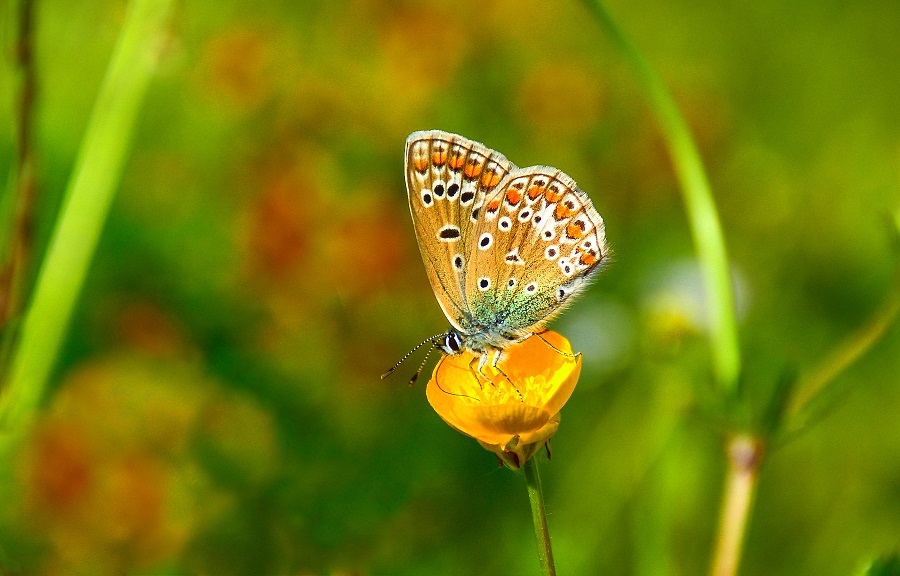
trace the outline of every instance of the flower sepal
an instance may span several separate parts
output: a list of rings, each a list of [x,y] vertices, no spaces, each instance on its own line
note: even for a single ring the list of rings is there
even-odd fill
[[[559,414],[553,417],[536,433],[532,437],[532,442],[523,443],[519,434],[513,436],[505,445],[495,444],[489,444],[481,440],[477,440],[483,448],[494,453],[504,465],[513,470],[517,470],[546,445],[549,440],[555,433],[559,426]]]

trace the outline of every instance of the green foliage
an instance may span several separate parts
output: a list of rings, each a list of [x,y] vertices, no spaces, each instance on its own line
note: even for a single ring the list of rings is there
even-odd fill
[[[862,572],[863,576],[900,576],[900,555],[896,554],[882,556],[873,562]]]
[[[26,366],[50,375],[26,404],[45,402],[32,428],[0,465],[0,568],[15,573],[538,574],[522,478],[498,469],[492,456],[442,423],[403,372],[384,382],[378,376],[416,342],[447,327],[430,291],[409,223],[402,172],[402,142],[413,129],[442,128],[485,142],[518,163],[558,165],[588,191],[606,222],[614,260],[585,297],[552,325],[584,353],[583,373],[541,474],[559,574],[697,574],[707,571],[726,470],[721,437],[739,429],[771,440],[746,538],[741,575],[850,574],[868,551],[896,547],[900,501],[896,493],[899,338],[889,319],[896,259],[882,225],[885,212],[897,216],[898,40],[887,0],[851,5],[767,2],[724,6],[713,1],[614,5],[611,10],[673,94],[705,164],[733,272],[741,357],[710,348],[703,267],[694,258],[698,232],[678,200],[680,182],[633,71],[588,11],[578,3],[370,2],[191,2],[174,5],[157,72],[140,107],[99,133],[92,115],[117,113],[97,97],[118,38],[132,14],[117,2],[41,2],[35,35],[39,86],[35,147],[38,171],[33,268],[48,245],[74,271],[48,288],[65,289],[75,308],[43,308],[48,328],[21,328],[34,347]],[[75,208],[95,213],[86,233],[50,241],[69,182],[84,193]],[[118,150],[85,172],[81,145],[102,134]],[[0,83],[0,126],[14,126],[15,81]],[[9,130],[0,133],[0,172],[4,186],[16,146]],[[68,260],[97,240],[94,260]],[[828,392],[807,403],[793,404],[802,390]],[[126,67],[124,75],[145,78],[145,69]],[[728,297],[719,269],[719,298]]]

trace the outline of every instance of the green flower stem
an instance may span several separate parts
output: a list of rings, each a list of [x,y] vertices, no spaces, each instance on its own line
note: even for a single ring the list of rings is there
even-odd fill
[[[18,433],[27,425],[43,398],[46,385],[54,366],[117,188],[140,107],[153,73],[161,46],[171,0],[134,0],[130,5],[83,139],[72,175],[64,195],[60,213],[39,271],[32,300],[26,311],[18,344],[13,352],[10,375],[0,402],[0,432]]]
[[[729,467],[714,556],[709,576],[737,576],[743,543],[752,503],[756,492],[758,475],[763,456],[762,444],[754,437],[741,435],[734,438],[728,444]]]
[[[537,455],[527,460],[523,467],[525,474],[537,542],[539,560],[541,564],[543,576],[555,576],[556,572],[553,559],[550,537],[545,511],[544,502],[537,460]]]
[[[592,9],[614,42],[631,63],[649,99],[650,105],[660,124],[680,185],[707,292],[711,331],[711,344],[714,374],[723,391],[731,393],[736,391],[740,369],[740,357],[732,285],[723,235],[709,184],[699,152],[686,123],[661,79],[613,19],[600,0],[587,0],[587,5]]]

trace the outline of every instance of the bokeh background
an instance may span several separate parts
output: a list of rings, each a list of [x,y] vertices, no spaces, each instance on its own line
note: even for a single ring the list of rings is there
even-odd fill
[[[539,574],[524,480],[440,420],[425,400],[424,384],[405,386],[418,358],[386,382],[378,376],[414,344],[448,326],[429,288],[406,207],[402,154],[405,137],[414,130],[440,128],[482,141],[519,165],[550,164],[573,176],[603,214],[615,259],[587,294],[553,325],[584,353],[584,369],[542,472],[559,574],[701,574],[709,563],[725,469],[722,425],[704,409],[701,392],[711,381],[702,296],[689,229],[663,141],[631,70],[584,6],[574,1],[423,2],[380,0],[271,2],[196,1],[177,4],[157,76],[145,101],[126,170],[41,417],[14,459],[0,464],[0,572],[16,574]],[[887,218],[900,207],[900,45],[896,2],[662,0],[637,3],[614,0],[609,7],[667,81],[698,140],[715,192],[736,279],[747,396],[764,399],[784,372],[808,370],[873,314],[889,290],[895,260]],[[770,455],[762,474],[746,544],[742,575],[854,575],[868,558],[900,547],[900,331],[895,328],[841,379],[839,399],[817,425]],[[40,0],[36,14],[38,200],[32,273],[44,245],[127,5],[121,0]],[[2,82],[0,125],[13,126],[14,82]],[[0,135],[0,177],[6,179],[13,154],[11,128]]]

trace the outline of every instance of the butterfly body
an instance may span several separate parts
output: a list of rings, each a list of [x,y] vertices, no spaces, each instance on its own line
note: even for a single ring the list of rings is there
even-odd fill
[[[501,350],[540,331],[545,324],[563,310],[587,285],[606,259],[607,251],[603,221],[588,197],[569,176],[547,165],[518,168],[500,153],[455,134],[434,130],[412,133],[407,140],[405,158],[407,193],[417,239],[435,296],[452,327],[436,345],[448,355],[467,350],[482,355],[481,366],[492,352],[496,364]]]

